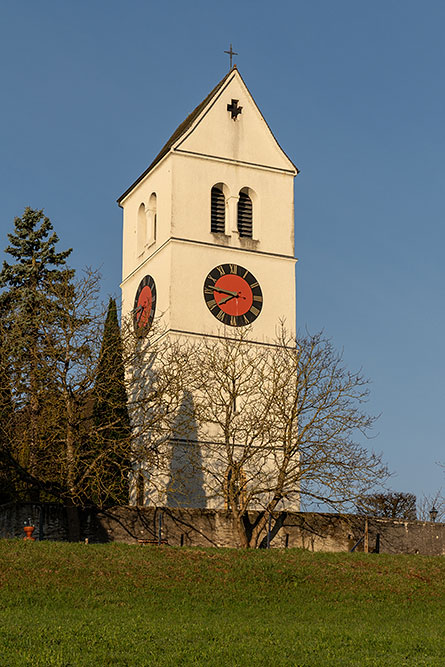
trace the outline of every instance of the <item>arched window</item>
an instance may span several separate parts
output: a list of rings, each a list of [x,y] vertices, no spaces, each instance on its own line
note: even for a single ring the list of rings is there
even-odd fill
[[[147,220],[148,234],[147,243],[149,244],[153,243],[156,239],[157,233],[157,197],[156,193],[152,193],[149,200],[148,205],[148,213]]]
[[[147,241],[147,212],[144,203],[141,203],[138,210],[137,227],[137,248],[139,254],[143,252]]]
[[[225,233],[225,196],[221,186],[219,185],[214,185],[211,190],[211,233]]]
[[[253,210],[252,201],[248,193],[247,188],[240,191],[239,196],[237,210],[237,225],[240,238],[241,237],[252,238],[253,234]]]

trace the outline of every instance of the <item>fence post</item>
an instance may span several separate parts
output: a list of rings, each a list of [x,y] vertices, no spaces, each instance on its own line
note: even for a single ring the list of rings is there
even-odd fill
[[[158,538],[158,546],[162,545],[161,544],[162,538],[162,511],[160,511],[159,515],[159,519]]]
[[[266,548],[269,549],[270,549],[270,543],[271,527],[272,517],[270,513],[269,514],[268,524],[267,541]]]

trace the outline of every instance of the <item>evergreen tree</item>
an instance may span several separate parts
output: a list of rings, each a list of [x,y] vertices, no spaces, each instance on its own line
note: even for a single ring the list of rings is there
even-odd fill
[[[15,477],[12,473],[9,463],[9,455],[12,442],[12,436],[14,424],[14,413],[8,368],[7,356],[5,352],[3,332],[0,327],[0,504],[15,499]]]
[[[415,494],[408,492],[403,492],[388,491],[384,492],[378,492],[365,495],[358,500],[356,504],[358,514],[374,517],[397,518],[414,521],[417,519],[417,499]]]
[[[105,453],[107,462],[100,479],[96,477],[93,501],[99,505],[128,504],[128,478],[131,429],[128,411],[122,341],[115,300],[110,298],[105,322],[94,391],[94,430],[97,449]]]
[[[10,373],[14,401],[23,425],[23,447],[21,463],[31,476],[37,475],[39,468],[39,454],[42,447],[41,418],[43,397],[51,386],[51,379],[45,359],[47,342],[42,332],[43,324],[56,320],[61,314],[54,287],[60,284],[68,285],[75,272],[66,267],[66,260],[72,250],[57,252],[56,247],[59,240],[49,219],[40,211],[27,207],[22,216],[14,219],[14,232],[8,235],[10,244],[4,251],[16,261],[12,263],[4,261],[0,276],[0,307],[2,315],[3,341],[3,350]]]
[[[16,499],[56,499],[65,504],[70,513],[70,539],[78,539],[77,506],[94,503],[100,506],[128,502],[128,474],[131,448],[130,425],[127,411],[122,347],[115,302],[111,300],[101,343],[103,319],[98,307],[99,275],[93,271],[86,271],[80,279],[74,279],[74,272],[65,265],[71,251],[56,252],[58,239],[49,220],[41,212],[27,208],[21,218],[16,218],[14,232],[8,236],[10,243],[6,251],[15,261],[5,261],[0,274],[0,306],[2,343],[0,339],[0,485],[4,489],[3,500],[11,495],[4,482],[12,480]]]
[[[0,441],[4,442],[9,439],[13,413],[13,407],[10,383],[8,372],[7,356],[5,352],[3,333],[0,328]]]

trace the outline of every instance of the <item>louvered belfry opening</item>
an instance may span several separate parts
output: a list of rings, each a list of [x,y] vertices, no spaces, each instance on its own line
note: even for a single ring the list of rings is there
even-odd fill
[[[225,197],[223,191],[217,186],[213,186],[211,192],[211,232],[216,233],[225,233]]]
[[[252,201],[248,194],[244,192],[240,192],[238,201],[237,220],[239,236],[252,238]]]

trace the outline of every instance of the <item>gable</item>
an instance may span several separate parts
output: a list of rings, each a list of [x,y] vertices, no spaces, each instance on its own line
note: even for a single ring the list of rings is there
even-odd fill
[[[279,145],[238,72],[234,69],[195,120],[190,127],[173,146],[174,152],[180,152],[266,167],[296,173],[298,171]],[[234,119],[227,107],[232,104],[232,100],[237,100],[237,107],[243,110]]]
[[[170,152],[179,152],[198,155],[219,159],[286,171],[296,175],[298,170],[281,148],[263,117],[235,65],[215,87],[209,94],[178,127],[149,166],[139,177],[117,200],[119,205],[140,181]],[[233,100],[238,100],[238,106],[243,108],[234,121],[227,107]]]

